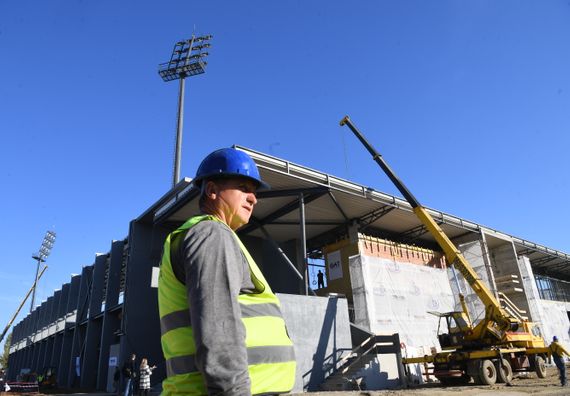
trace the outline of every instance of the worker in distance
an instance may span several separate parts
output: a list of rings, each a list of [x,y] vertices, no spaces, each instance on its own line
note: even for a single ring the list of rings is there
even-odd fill
[[[566,369],[564,359],[564,355],[569,356],[570,358],[570,355],[567,350],[563,347],[559,341],[557,336],[554,336],[552,342],[549,347],[551,355],[552,355],[554,362],[557,367],[559,371],[559,378],[562,386],[567,386],[567,382]]]
[[[200,190],[199,207],[201,213],[190,218],[166,238],[161,265],[158,292],[162,348],[166,361],[167,377],[163,382],[163,395],[253,395],[287,393],[293,388],[296,368],[293,345],[288,335],[280,309],[280,304],[255,262],[234,231],[248,223],[257,202],[256,192],[269,187],[261,178],[254,160],[245,152],[232,148],[223,148],[207,155],[198,167],[193,183]]]

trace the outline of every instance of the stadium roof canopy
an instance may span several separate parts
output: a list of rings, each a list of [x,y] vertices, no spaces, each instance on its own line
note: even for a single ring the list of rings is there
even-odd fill
[[[362,233],[408,244],[439,250],[434,239],[413,213],[411,207],[404,199],[275,157],[240,146],[233,146],[248,153],[258,165],[262,178],[272,186],[272,190],[258,193],[258,203],[249,224],[241,228],[238,233],[265,238],[269,237],[278,243],[299,238],[301,231],[301,193],[304,201],[305,227],[308,250],[317,251],[325,245],[346,237],[349,226],[354,226]],[[429,212],[450,239],[471,240],[484,234],[488,246],[492,248],[512,241],[517,254],[529,257],[534,273],[570,281],[570,255],[440,211],[428,208]],[[174,228],[198,212],[198,191],[193,187],[189,178],[185,178],[144,213],[138,219]]]

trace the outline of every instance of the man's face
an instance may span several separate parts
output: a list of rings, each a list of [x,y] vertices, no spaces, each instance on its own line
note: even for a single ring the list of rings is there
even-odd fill
[[[257,203],[256,194],[255,194],[257,187],[256,183],[248,179],[242,178],[221,179],[214,182],[209,182],[207,193],[214,203],[216,213],[232,230],[236,230],[240,227],[248,223],[253,211],[253,207]]]

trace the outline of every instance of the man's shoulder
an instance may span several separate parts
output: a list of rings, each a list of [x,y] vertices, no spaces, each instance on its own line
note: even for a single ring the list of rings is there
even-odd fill
[[[231,235],[231,230],[224,224],[219,221],[206,219],[201,221],[190,228],[186,234],[187,238],[196,236],[217,234],[224,235]]]

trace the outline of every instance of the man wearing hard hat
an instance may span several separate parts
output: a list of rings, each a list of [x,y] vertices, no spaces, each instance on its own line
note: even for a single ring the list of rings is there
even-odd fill
[[[286,393],[292,389],[295,381],[295,361],[293,347],[281,315],[280,304],[255,262],[234,231],[248,223],[257,202],[256,192],[269,187],[261,178],[256,165],[250,156],[244,152],[233,148],[224,148],[211,153],[201,162],[193,182],[194,186],[200,189],[200,215],[192,217],[166,238],[161,265],[158,290],[162,348],[166,361],[167,377],[163,383],[163,395],[181,394],[188,395],[249,395]]]

